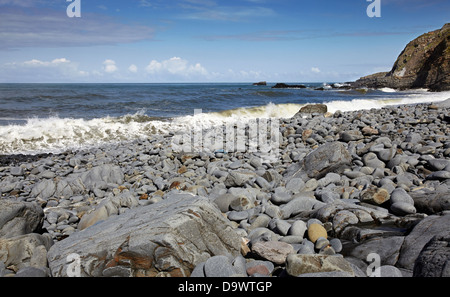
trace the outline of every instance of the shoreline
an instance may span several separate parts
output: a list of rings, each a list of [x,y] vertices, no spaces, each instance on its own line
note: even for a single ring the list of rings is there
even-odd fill
[[[364,96],[360,99],[356,97],[350,101],[346,99],[330,101],[322,100],[300,103],[269,103],[257,106],[240,107],[213,112],[187,114],[176,117],[162,119],[145,115],[145,110],[139,110],[133,114],[128,114],[117,117],[108,116],[89,119],[53,116],[40,118],[30,118],[20,125],[12,124],[0,126],[0,134],[6,138],[0,145],[0,156],[13,155],[28,155],[57,154],[69,151],[86,150],[111,143],[117,143],[149,138],[156,134],[177,133],[187,126],[191,129],[195,129],[195,126],[201,125],[205,128],[233,122],[248,121],[261,118],[278,119],[291,118],[301,107],[319,103],[327,105],[329,112],[333,113],[337,111],[345,112],[378,109],[388,106],[392,106],[416,104],[430,104],[434,102],[440,102],[450,97],[450,92],[432,93],[428,92],[420,93],[416,90],[411,93],[402,91],[400,97],[368,97]],[[387,94],[392,93],[380,90]]]
[[[246,276],[251,272],[272,275],[293,275],[292,266],[297,259],[288,254],[318,256],[343,255],[345,269],[337,270],[348,276],[363,276],[368,264],[363,249],[373,249],[372,240],[378,240],[377,252],[388,276],[416,276],[426,272],[426,262],[420,272],[414,269],[423,247],[430,241],[429,234],[423,235],[425,242],[410,244],[408,237],[423,221],[431,217],[436,219],[435,236],[449,231],[437,221],[449,218],[447,195],[450,191],[450,100],[435,104],[425,103],[405,104],[361,111],[336,112],[332,114],[306,114],[280,120],[280,154],[277,162],[269,163],[261,162],[259,152],[196,152],[182,153],[171,150],[171,134],[153,135],[148,138],[55,154],[23,155],[0,155],[0,184],[1,200],[36,205],[43,211],[36,210],[40,222],[25,234],[38,234],[52,240],[46,247],[45,257],[49,264],[36,267],[27,262],[7,264],[0,275],[13,275],[28,267],[39,269],[44,275],[63,276],[68,264],[55,259],[70,251],[86,257],[93,252],[75,243],[102,226],[113,226],[114,222],[144,208],[158,207],[184,194],[207,199],[188,198],[203,206],[198,209],[219,209],[222,217],[219,221],[233,230],[230,246],[235,246],[236,239],[245,238],[245,244],[237,243],[239,251],[229,248],[234,261],[220,263],[234,267],[231,274]],[[118,262],[107,273],[125,273],[134,276],[147,273],[153,276],[202,274],[208,276],[204,251],[196,251],[191,257],[196,260],[189,264],[171,260],[170,269],[158,263],[157,254],[148,268],[131,266]],[[308,228],[314,223],[326,230],[323,246],[312,244]],[[98,276],[106,273],[106,268],[99,272],[83,265],[86,276]],[[217,260],[225,247],[221,246],[216,254],[209,249],[210,259]],[[247,266],[255,261],[263,266],[253,270]],[[442,198],[431,201],[425,197],[443,194]],[[114,258],[114,250],[107,250],[106,258]],[[246,269],[236,270],[237,258]],[[387,230],[368,227],[371,223],[378,227],[388,226]],[[122,242],[104,243],[116,248]],[[355,247],[351,245],[354,238],[360,238]],[[393,250],[396,257],[387,256],[387,252]],[[411,248],[414,244],[423,246],[418,250]],[[267,242],[276,242],[276,247],[268,246]],[[131,253],[138,253],[139,249],[129,248]],[[0,235],[7,233],[0,225]],[[168,253],[174,257],[173,246]],[[242,249],[248,252],[241,258]],[[77,249],[71,251],[65,244]],[[6,259],[14,258],[6,253]],[[278,252],[267,253],[267,249]]]

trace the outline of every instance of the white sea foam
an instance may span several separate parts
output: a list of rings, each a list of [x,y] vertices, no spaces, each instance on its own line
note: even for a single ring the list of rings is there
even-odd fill
[[[71,149],[75,149],[96,146],[109,143],[145,138],[157,134],[182,131],[188,129],[203,128],[235,122],[244,123],[257,118],[289,118],[295,115],[304,104],[271,104],[262,106],[242,108],[210,113],[199,113],[181,117],[168,121],[151,118],[145,115],[145,110],[118,118],[107,117],[88,120],[55,117],[43,118],[34,118],[28,119],[25,125],[17,125],[0,126],[0,154],[16,154],[20,153],[31,154],[50,152],[56,153]],[[423,91],[405,92],[403,96],[393,99],[388,97],[372,99],[362,98],[349,101],[340,101],[324,102],[328,107],[329,112],[362,110],[377,109],[387,106],[394,105],[424,103],[439,102],[450,98],[450,92],[431,93]]]
[[[394,89],[385,87],[385,88],[378,89],[380,90],[380,91],[388,93],[393,93],[398,92]]]
[[[450,91],[444,92],[429,92],[426,90],[414,90],[414,92],[410,92],[406,91],[403,96],[399,97],[391,98],[385,97],[387,98],[365,99],[356,99],[349,101],[338,101],[340,100],[325,103],[328,107],[328,111],[333,113],[339,110],[342,111],[349,111],[364,110],[377,109],[382,108],[388,106],[394,106],[398,105],[409,104],[430,103],[443,101],[450,98]]]

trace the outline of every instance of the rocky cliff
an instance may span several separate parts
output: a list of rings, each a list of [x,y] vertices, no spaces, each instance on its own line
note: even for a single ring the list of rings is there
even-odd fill
[[[398,89],[425,88],[435,91],[439,91],[450,90],[450,23],[447,23],[440,29],[422,35],[409,43],[399,56],[390,72],[383,72],[363,77],[352,84],[356,88],[366,87],[373,88],[388,87]]]

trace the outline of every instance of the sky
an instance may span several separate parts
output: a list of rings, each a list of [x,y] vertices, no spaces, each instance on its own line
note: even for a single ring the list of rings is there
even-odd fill
[[[440,28],[450,20],[450,0],[239,0],[71,0],[0,0],[0,83],[18,82],[23,83],[162,83],[189,82],[346,82],[375,72],[389,71],[398,56],[408,42],[424,33]],[[379,15],[369,17],[368,10]]]

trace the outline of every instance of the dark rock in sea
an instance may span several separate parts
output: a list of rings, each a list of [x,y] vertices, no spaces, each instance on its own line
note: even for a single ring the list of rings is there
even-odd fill
[[[302,89],[307,87],[303,85],[290,85],[283,83],[277,83],[276,85],[271,88],[278,89],[295,88],[300,88]]]
[[[352,84],[352,88],[359,88],[363,87],[374,88],[380,88],[387,87],[397,89],[428,88],[434,91],[441,91],[450,90],[450,23],[447,23],[440,29],[422,35],[409,43],[399,56],[390,72],[382,72],[363,77]]]
[[[254,83],[253,86],[266,86],[267,84],[267,82],[265,81],[261,81],[263,82]]]

